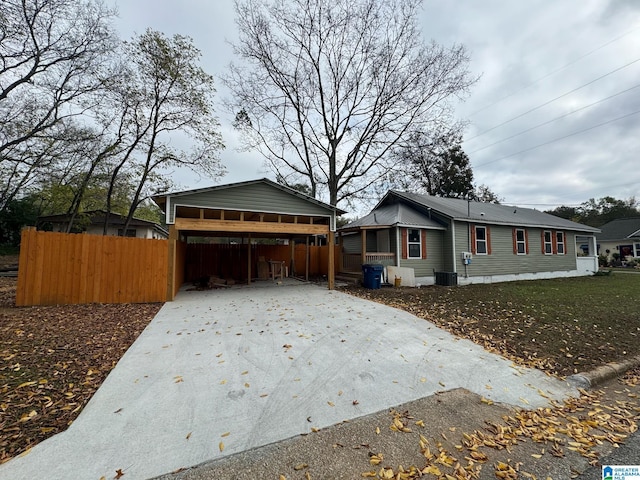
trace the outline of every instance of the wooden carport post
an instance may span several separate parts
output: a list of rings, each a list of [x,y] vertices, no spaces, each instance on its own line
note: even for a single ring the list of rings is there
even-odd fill
[[[333,231],[329,231],[328,238],[328,249],[329,247],[328,256],[328,287],[330,290],[334,290],[335,276],[335,269],[334,265],[335,261],[334,259],[335,251],[335,245],[334,247],[335,240],[335,235]]]
[[[305,280],[308,281],[309,279],[309,237],[307,234],[306,238],[306,242],[305,261]]]
[[[248,276],[247,285],[250,285],[251,283],[252,266],[251,261],[251,233],[249,233],[248,238],[248,248],[247,252],[248,264]]]
[[[178,237],[175,225],[169,225],[168,250],[168,260],[167,283],[167,289],[166,300],[171,301],[175,298],[175,284],[176,262],[177,236]]]

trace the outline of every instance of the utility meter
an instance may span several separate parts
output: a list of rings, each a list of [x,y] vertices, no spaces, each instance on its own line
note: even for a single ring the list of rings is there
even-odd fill
[[[461,253],[463,264],[466,265],[470,265],[471,263],[472,254],[469,252],[463,252]]]

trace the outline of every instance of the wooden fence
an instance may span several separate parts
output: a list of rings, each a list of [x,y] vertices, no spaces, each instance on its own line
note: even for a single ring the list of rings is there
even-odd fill
[[[69,234],[37,231],[31,228],[22,231],[16,306],[63,304],[94,303],[120,303],[165,302],[167,293],[168,251],[167,240],[154,240],[81,234]]]

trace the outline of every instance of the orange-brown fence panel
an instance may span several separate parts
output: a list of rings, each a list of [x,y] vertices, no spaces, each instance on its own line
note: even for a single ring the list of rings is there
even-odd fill
[[[22,231],[16,301],[17,306],[90,303],[132,303],[165,301],[167,292],[168,250],[167,240],[158,240],[47,232],[43,232],[30,228]]]

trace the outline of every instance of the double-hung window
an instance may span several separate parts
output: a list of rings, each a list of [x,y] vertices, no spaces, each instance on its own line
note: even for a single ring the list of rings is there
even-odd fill
[[[555,232],[556,238],[556,253],[559,255],[564,255],[565,253],[565,239],[564,232]]]
[[[546,255],[552,255],[553,253],[553,235],[551,231],[545,231],[547,230],[543,231],[543,253]]]
[[[515,229],[515,246],[516,254],[520,255],[524,255],[527,253],[526,238],[526,234],[524,229]]]
[[[475,226],[475,253],[479,255],[486,255],[488,252],[487,227],[483,226]]]
[[[408,229],[407,236],[408,258],[413,259],[417,259],[422,258],[421,245],[421,231],[418,229]]]

